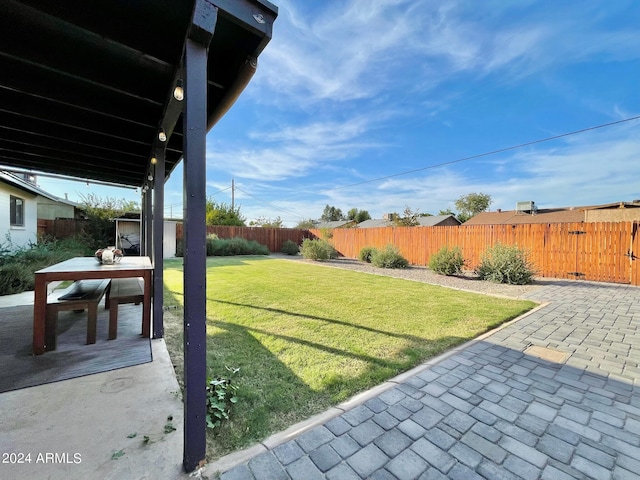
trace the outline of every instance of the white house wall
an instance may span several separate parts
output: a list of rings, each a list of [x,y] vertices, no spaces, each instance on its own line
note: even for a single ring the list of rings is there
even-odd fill
[[[74,206],[60,203],[42,196],[39,196],[37,200],[37,218],[44,219],[54,220],[58,218],[68,218],[72,219],[75,218],[75,210]]]
[[[163,240],[163,258],[171,258],[175,257],[176,251],[176,222],[172,222],[164,221]]]
[[[26,247],[30,242],[34,244],[37,240],[37,204],[35,196],[22,190],[13,187],[3,182],[0,182],[0,236],[0,243],[8,243],[9,238],[12,247]],[[24,200],[24,227],[10,227],[10,195],[18,197]]]

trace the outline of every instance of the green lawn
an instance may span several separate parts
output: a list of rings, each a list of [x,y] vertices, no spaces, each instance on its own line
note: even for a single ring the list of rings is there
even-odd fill
[[[265,257],[212,257],[207,260],[207,356],[209,369],[215,375],[225,374],[225,366],[238,368],[239,398],[232,417],[217,436],[209,434],[208,459],[214,458],[252,443],[340,402],[454,346],[473,338],[531,309],[535,303],[486,296],[393,278]],[[165,261],[165,304],[180,307],[165,316],[166,341],[180,380],[182,380],[182,316],[180,308],[183,302],[182,259]]]

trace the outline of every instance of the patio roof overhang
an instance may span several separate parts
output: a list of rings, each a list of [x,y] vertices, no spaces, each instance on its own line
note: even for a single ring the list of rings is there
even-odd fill
[[[0,0],[0,165],[136,187],[144,186],[150,161],[156,149],[165,147],[165,177],[169,175],[183,156],[183,125],[180,108],[172,93],[181,76],[186,35],[197,36],[198,32],[190,32],[195,0]],[[215,29],[208,48],[207,113],[209,129],[224,114],[247,84],[256,68],[257,58],[270,39],[277,8],[266,0],[205,0],[216,8]],[[159,129],[163,129],[169,138],[165,146],[158,139]]]
[[[21,169],[142,188],[144,254],[152,257],[154,266],[162,264],[164,181],[182,158],[184,162],[185,211],[184,300],[185,424],[183,465],[188,472],[198,467],[204,461],[206,445],[205,431],[206,397],[206,250],[205,246],[206,160],[206,133],[224,114],[249,82],[257,66],[257,58],[270,39],[277,8],[266,0],[0,0],[0,168]],[[153,338],[162,337],[163,268],[153,269]],[[173,94],[180,83],[184,89],[184,99]]]

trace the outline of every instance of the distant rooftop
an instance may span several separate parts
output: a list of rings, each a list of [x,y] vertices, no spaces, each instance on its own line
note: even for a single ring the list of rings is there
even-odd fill
[[[585,212],[591,210],[596,210],[620,208],[640,208],[640,202],[635,200],[631,202],[618,202],[608,204],[585,206],[546,208],[538,208],[529,212],[513,210],[507,211],[498,209],[492,212],[482,212],[476,215],[462,225],[472,225],[513,224],[567,223],[585,222]]]

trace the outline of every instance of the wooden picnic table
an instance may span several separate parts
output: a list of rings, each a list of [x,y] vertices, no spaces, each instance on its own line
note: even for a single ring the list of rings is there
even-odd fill
[[[47,284],[52,281],[142,277],[144,281],[143,320],[142,334],[146,337],[150,337],[152,284],[152,276],[153,268],[149,257],[130,256],[132,257],[123,257],[120,263],[109,265],[100,264],[95,257],[76,257],[40,270],[35,273],[34,314],[33,337],[33,353],[38,356],[48,350],[45,340],[47,336],[46,327]]]

